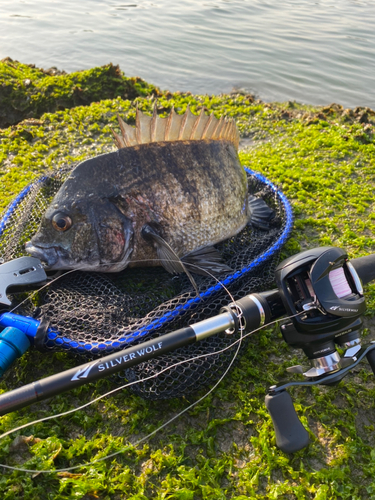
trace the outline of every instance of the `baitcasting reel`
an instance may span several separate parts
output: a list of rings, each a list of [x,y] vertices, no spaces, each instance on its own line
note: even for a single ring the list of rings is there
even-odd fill
[[[320,248],[304,252],[288,259],[278,266],[275,277],[283,303],[288,315],[293,317],[292,322],[285,322],[281,327],[281,331],[285,340],[289,345],[301,348],[312,363],[313,367],[304,374],[301,366],[293,367],[289,371],[303,373],[306,378],[318,378],[330,373],[337,371],[342,367],[342,362],[336,349],[336,345],[349,349],[344,357],[353,356],[360,348],[360,336],[362,328],[362,316],[366,309],[362,286],[358,275],[342,249],[336,248]]]
[[[322,247],[300,253],[283,261],[277,268],[275,276],[282,302],[288,315],[293,317],[282,324],[280,328],[284,339],[291,346],[301,348],[311,363],[311,367],[306,369],[299,365],[288,368],[288,372],[304,375],[305,381],[279,384],[271,387],[265,401],[272,418],[276,433],[276,441],[279,448],[286,452],[294,452],[306,446],[309,441],[308,434],[296,415],[291,398],[286,389],[294,385],[336,384],[355,366],[366,356],[375,374],[375,344],[361,347],[361,333],[363,326],[362,316],[366,309],[361,281],[356,270],[350,262],[344,250],[330,247]],[[337,348],[345,351],[341,357]]]

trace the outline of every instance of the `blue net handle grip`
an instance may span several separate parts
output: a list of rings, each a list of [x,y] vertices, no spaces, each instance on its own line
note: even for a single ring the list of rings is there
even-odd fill
[[[1,377],[4,373],[18,357],[22,356],[30,346],[30,342],[27,336],[20,330],[16,328],[6,327],[0,334],[0,375]]]
[[[30,317],[23,316],[11,313],[3,313],[0,317],[0,326],[5,327],[11,327],[20,330],[24,334],[31,339],[35,338],[40,321],[34,319]]]

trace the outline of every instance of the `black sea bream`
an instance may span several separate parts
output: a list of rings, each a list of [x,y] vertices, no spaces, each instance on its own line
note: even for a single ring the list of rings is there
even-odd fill
[[[173,112],[165,119],[156,116],[156,106],[152,117],[137,111],[135,129],[119,119],[121,135],[114,134],[119,150],[87,160],[76,166],[59,190],[45,214],[38,232],[26,245],[28,253],[45,261],[49,269],[76,269],[105,272],[117,272],[128,266],[150,266],[161,265],[170,272],[195,271],[207,271],[219,274],[230,270],[221,260],[213,245],[235,235],[251,221],[261,225],[271,218],[273,213],[262,200],[248,196],[247,177],[237,155],[239,135],[234,121],[207,116],[203,110],[199,116],[193,115],[189,109],[182,116]]]

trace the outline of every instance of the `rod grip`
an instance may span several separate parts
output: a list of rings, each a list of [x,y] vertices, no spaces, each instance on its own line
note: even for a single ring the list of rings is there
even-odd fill
[[[268,394],[265,399],[265,404],[269,412],[272,419],[275,431],[277,447],[286,453],[293,453],[306,447],[309,443],[309,437],[308,433],[300,421],[296,413],[291,397],[287,391],[283,391],[275,394]]]

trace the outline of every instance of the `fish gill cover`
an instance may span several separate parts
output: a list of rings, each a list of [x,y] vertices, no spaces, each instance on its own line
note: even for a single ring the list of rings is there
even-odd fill
[[[111,274],[77,271],[64,275],[24,303],[17,311],[25,315],[32,315],[39,306],[39,318],[49,325],[49,330],[39,348],[49,350],[69,350],[87,357],[97,357],[110,351],[124,349],[130,342],[138,343],[217,314],[231,299],[216,278],[194,275],[199,292],[199,297],[185,273],[174,277],[161,267],[149,268],[138,267]],[[261,175],[246,169],[249,194],[263,198],[276,214],[268,230],[257,229],[248,225],[236,235],[216,245],[225,263],[233,270],[220,278],[235,299],[272,286],[274,268],[278,261],[279,252],[290,233],[292,224],[291,209],[286,199],[276,187]],[[144,397],[154,399],[186,395],[219,378],[229,365],[236,347],[220,352],[231,344],[231,337],[223,333],[124,371],[122,375],[131,382],[146,376],[155,375],[167,367],[171,368],[159,376],[133,386],[133,390]],[[38,229],[42,218],[51,201],[71,171],[74,164],[67,167],[59,167],[40,177],[21,192],[3,213],[0,223],[0,258],[8,260],[25,254],[25,244]],[[172,367],[178,361],[187,361],[177,366]]]

